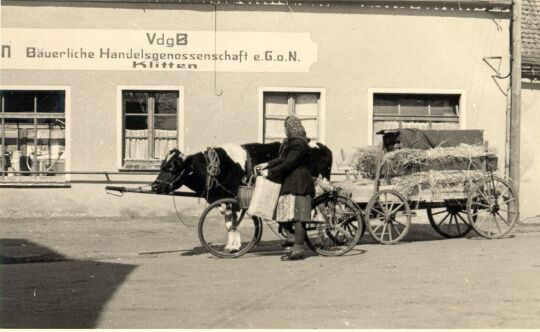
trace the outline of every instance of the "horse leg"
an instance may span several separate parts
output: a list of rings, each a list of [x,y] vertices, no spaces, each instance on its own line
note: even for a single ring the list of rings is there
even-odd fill
[[[230,249],[232,253],[240,251],[241,243],[240,233],[237,229],[238,225],[238,216],[237,212],[233,211],[232,212],[232,222],[234,226],[230,229],[228,234],[230,239],[232,239]]]
[[[227,241],[225,247],[224,246],[225,251],[232,251],[232,247],[233,241],[234,239],[232,234],[233,234],[232,228],[233,224],[233,217],[234,213],[233,212],[226,204],[222,204],[219,209],[220,213],[223,215],[224,219],[224,225],[228,233],[227,234]]]
[[[227,241],[225,247],[224,246],[225,251],[229,251],[230,253],[234,253],[239,251],[241,246],[241,241],[240,232],[237,231],[236,228],[238,221],[238,217],[237,212],[233,210],[225,204],[222,204],[219,209],[220,213],[224,216],[225,226],[227,230]]]
[[[241,241],[240,232],[236,230],[232,230],[234,231],[231,231],[233,240],[231,246],[231,252],[238,252],[240,249],[241,245]]]

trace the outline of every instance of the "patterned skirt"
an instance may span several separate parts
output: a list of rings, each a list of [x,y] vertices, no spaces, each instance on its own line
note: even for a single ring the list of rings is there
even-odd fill
[[[279,197],[276,210],[275,219],[279,222],[302,221],[311,221],[311,195],[299,195],[287,194]]]

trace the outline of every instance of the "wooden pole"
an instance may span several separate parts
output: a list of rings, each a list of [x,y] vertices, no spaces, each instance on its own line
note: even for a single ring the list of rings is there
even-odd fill
[[[510,158],[509,169],[509,177],[514,181],[513,184],[519,198],[520,172],[520,134],[521,92],[521,16],[522,0],[513,0],[512,5],[511,36],[511,107],[510,111],[509,154]]]
[[[38,159],[38,153],[37,149],[38,143],[38,133],[37,135],[38,127],[38,120],[36,116],[33,120],[34,127],[34,150],[33,148],[34,158],[35,158],[31,165],[32,171],[37,171],[39,170]],[[37,96],[34,96],[34,113],[37,113]],[[40,174],[36,174],[36,176],[38,175]]]

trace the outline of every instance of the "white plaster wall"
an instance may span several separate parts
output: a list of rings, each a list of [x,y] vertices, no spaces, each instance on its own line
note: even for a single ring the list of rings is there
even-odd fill
[[[522,83],[521,135],[520,162],[521,162],[520,207],[521,219],[527,219],[540,215],[540,136],[540,83]]]
[[[369,89],[463,90],[466,96],[462,119],[468,129],[484,129],[486,139],[499,150],[499,160],[504,161],[506,96],[499,90],[507,88],[508,80],[493,80],[494,71],[481,59],[494,56],[501,57],[501,75],[508,73],[508,14],[465,11],[449,11],[363,8],[353,4],[321,6],[302,5],[280,6],[218,6],[217,17],[212,6],[196,5],[126,5],[123,9],[107,5],[49,5],[45,2],[28,6],[15,1],[3,3],[0,26],[7,28],[36,28],[213,30],[215,19],[219,30],[244,31],[309,32],[312,39],[318,46],[318,60],[307,73],[218,73],[216,83],[212,72],[178,72],[3,70],[2,85],[54,85],[69,86],[71,93],[71,169],[79,171],[116,171],[117,85],[151,85],[184,86],[185,147],[188,153],[226,142],[243,143],[257,141],[258,87],[309,87],[326,88],[326,142],[338,159],[339,149],[367,145],[369,141]],[[36,208],[53,209],[41,192],[70,197],[63,200],[55,200],[54,210],[72,200],[86,206],[84,212],[92,215],[120,213],[121,208],[108,204],[109,197],[105,198],[102,185],[76,184],[72,189],[0,189],[0,196],[10,198],[0,200],[0,212],[24,197],[36,202]],[[155,204],[155,210],[162,211],[170,206],[170,202]],[[78,175],[73,180],[94,181],[95,177]],[[214,83],[224,92],[220,97],[214,93]]]

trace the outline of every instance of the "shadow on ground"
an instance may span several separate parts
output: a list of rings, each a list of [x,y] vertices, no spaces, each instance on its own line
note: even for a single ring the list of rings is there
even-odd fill
[[[440,241],[448,239],[437,233],[430,224],[418,224],[412,223],[408,233],[398,244],[405,244],[409,242]],[[252,254],[256,256],[272,256],[281,255],[285,253],[280,240],[269,240],[267,241],[260,241],[255,247],[250,250],[248,254]],[[360,239],[357,246],[345,255],[357,255],[365,253],[361,245],[380,245],[368,234],[367,229]],[[191,249],[183,250],[182,256],[191,256],[209,254],[203,246],[196,246]],[[462,238],[473,240],[488,240],[479,235],[472,229]],[[539,227],[535,227],[529,226],[530,230],[525,227],[520,227],[519,232],[538,231]],[[510,234],[504,238],[511,238],[516,235]],[[315,253],[307,255],[311,256],[316,255]],[[306,246],[306,252],[310,252]]]
[[[412,223],[408,233],[405,237],[400,243],[415,242],[427,241],[431,241],[448,240],[436,232],[430,224],[416,224]],[[360,245],[365,244],[379,244],[375,240],[374,241],[366,230],[365,234],[362,237],[359,242]],[[472,230],[462,238],[473,239],[484,239]]]
[[[281,240],[263,240],[256,244],[247,254],[241,257],[256,256],[280,256],[286,253],[286,249],[282,247]],[[183,256],[187,256],[204,255],[209,254],[205,248],[201,246],[197,246],[180,254]],[[346,254],[347,256],[358,255],[365,253],[366,251],[356,247]],[[310,250],[309,247],[305,246],[305,257],[317,256],[318,254]]]
[[[249,252],[250,254],[257,253],[265,253],[273,255],[279,255],[284,253],[284,249],[281,246],[281,241],[277,240],[270,241],[261,241],[254,246]],[[197,246],[189,250],[188,250],[181,254],[183,256],[191,256],[208,254],[208,252],[203,246]]]
[[[0,290],[1,294],[0,307],[0,328],[94,328],[101,313],[108,301],[136,266],[132,265],[91,261],[72,260],[48,248],[24,239],[0,239],[1,256],[0,275]]]

